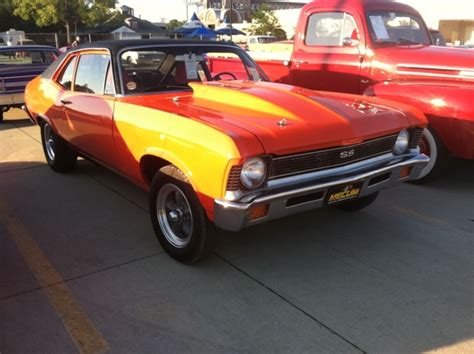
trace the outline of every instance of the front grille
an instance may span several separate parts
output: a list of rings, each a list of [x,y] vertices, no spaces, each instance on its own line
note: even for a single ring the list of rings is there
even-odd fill
[[[227,183],[227,187],[226,190],[229,191],[236,191],[240,189],[240,176],[241,174],[242,166],[233,166],[230,171]]]
[[[424,130],[423,128],[414,128],[410,130],[410,138],[409,147],[410,149],[414,149],[418,147]]]
[[[273,159],[270,171],[269,179],[304,173],[326,168],[340,166],[391,152],[397,138],[398,134],[375,139],[358,144],[347,146],[305,153],[301,154],[284,156]]]

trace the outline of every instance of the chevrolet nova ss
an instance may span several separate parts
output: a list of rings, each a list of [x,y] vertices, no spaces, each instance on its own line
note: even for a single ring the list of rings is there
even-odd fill
[[[429,160],[417,147],[427,121],[422,113],[412,107],[355,95],[318,92],[292,86],[267,82],[266,76],[245,52],[233,44],[212,42],[135,40],[127,41],[97,42],[65,53],[39,77],[28,84],[25,97],[27,109],[33,120],[39,124],[47,163],[57,172],[66,172],[75,167],[78,156],[96,161],[126,177],[148,190],[151,220],[158,240],[172,257],[185,262],[194,262],[210,253],[216,240],[216,227],[234,232],[251,225],[324,206],[335,206],[347,210],[358,210],[372,203],[380,190],[417,178]],[[246,70],[247,78],[237,81],[232,72],[215,72],[210,64],[212,57],[231,57],[236,59],[236,71]]]

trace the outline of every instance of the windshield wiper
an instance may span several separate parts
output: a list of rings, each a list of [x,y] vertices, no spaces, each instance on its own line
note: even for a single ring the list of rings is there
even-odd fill
[[[399,44],[405,43],[408,44],[421,44],[420,42],[414,41],[407,38],[402,37],[398,37],[397,39]]]

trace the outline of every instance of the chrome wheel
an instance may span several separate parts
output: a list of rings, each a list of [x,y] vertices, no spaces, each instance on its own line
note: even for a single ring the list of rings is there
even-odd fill
[[[190,242],[193,230],[193,219],[190,204],[186,197],[179,187],[171,183],[166,183],[159,190],[156,201],[156,212],[160,227],[167,241],[175,247],[180,248],[186,247]]]
[[[43,129],[43,130],[45,149],[49,159],[54,162],[55,156],[55,149],[54,134],[49,124],[45,123]]]

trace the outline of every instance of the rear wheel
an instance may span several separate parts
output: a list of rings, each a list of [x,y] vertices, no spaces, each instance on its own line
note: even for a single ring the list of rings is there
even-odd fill
[[[182,172],[173,166],[167,166],[162,172],[158,172],[152,180],[149,203],[151,219],[155,234],[161,245],[170,256],[182,262],[193,263],[208,256],[214,250],[216,239],[216,232],[214,227],[208,219],[193,189]]]
[[[419,178],[412,182],[420,184],[428,182],[438,177],[446,163],[447,158],[448,154],[445,148],[434,130],[430,128],[425,128],[422,137],[420,141],[420,152],[430,157],[430,161],[428,163],[423,169]]]
[[[5,108],[0,106],[0,122],[1,124],[4,120],[4,112],[6,112],[6,109],[3,109]]]
[[[68,146],[66,142],[57,135],[49,123],[43,121],[40,125],[43,150],[48,164],[55,172],[67,172],[75,168],[77,160],[77,154]]]
[[[345,211],[357,211],[367,207],[373,203],[376,199],[379,193],[378,191],[376,192],[371,194],[339,205],[336,207],[338,208]]]

